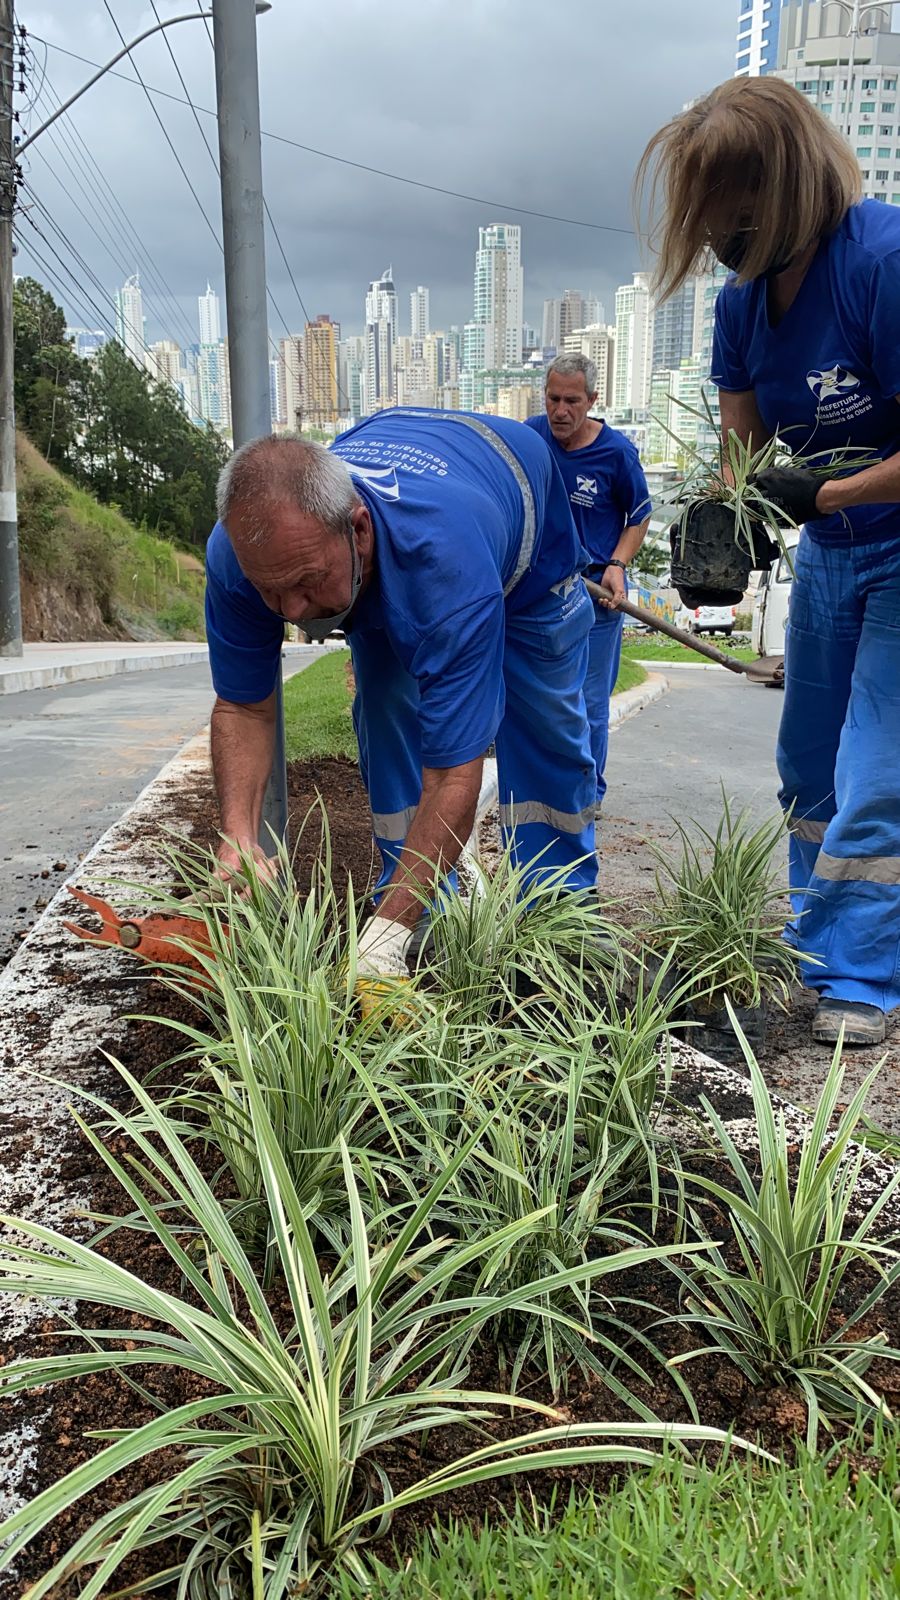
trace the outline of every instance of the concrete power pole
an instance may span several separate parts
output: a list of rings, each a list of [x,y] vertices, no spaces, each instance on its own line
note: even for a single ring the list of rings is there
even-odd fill
[[[16,486],[14,391],[13,282],[13,219],[15,206],[16,178],[13,142],[12,104],[14,76],[13,0],[0,0],[0,656],[21,656],[23,652],[19,574]]]
[[[269,386],[265,256],[255,6],[254,0],[212,0],[225,268],[225,281],[234,447],[271,432]],[[273,847],[269,828],[281,839],[287,836],[287,783],[285,759],[282,680],[280,669],[276,691],[276,739],[273,764],[263,811],[261,844],[270,854]]]

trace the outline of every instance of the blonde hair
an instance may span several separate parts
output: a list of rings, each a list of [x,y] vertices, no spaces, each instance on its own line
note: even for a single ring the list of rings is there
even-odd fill
[[[861,194],[861,172],[844,137],[794,86],[775,77],[729,79],[659,130],[646,147],[637,170],[634,194],[640,212],[649,187],[649,212],[654,217],[662,188],[663,213],[648,235],[658,258],[653,287],[661,300],[673,294],[696,269],[709,246],[744,228],[750,228],[748,247],[738,277],[744,282],[768,270],[775,260],[791,260],[837,226]]]

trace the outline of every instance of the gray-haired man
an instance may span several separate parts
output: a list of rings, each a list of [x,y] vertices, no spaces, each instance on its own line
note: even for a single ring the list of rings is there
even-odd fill
[[[623,616],[615,607],[627,595],[626,570],[644,540],[652,507],[636,447],[621,433],[588,413],[598,398],[596,364],[581,354],[560,356],[548,367],[545,384],[545,415],[529,419],[529,424],[546,440],[567,488],[576,528],[592,562],[585,574],[612,591],[615,598],[609,605],[595,604],[595,621],[591,633],[585,691],[597,777],[597,811],[607,790],[604,774],[608,748],[609,704],[619,669]]]

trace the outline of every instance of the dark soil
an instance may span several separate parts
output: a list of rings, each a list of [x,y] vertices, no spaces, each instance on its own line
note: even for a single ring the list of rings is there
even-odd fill
[[[117,1379],[99,1375],[26,1400],[42,1441],[34,1493],[54,1482],[100,1446],[86,1435],[111,1423],[134,1426],[154,1414],[147,1401]],[[330,825],[335,877],[343,893],[350,876],[356,893],[367,880],[373,860],[367,806],[354,767],[343,761],[325,761],[291,769],[290,786],[293,837],[318,795],[322,796]],[[806,1419],[796,1398],[780,1388],[752,1391],[730,1362],[706,1355],[684,1368],[703,1423],[763,1438],[771,1447],[788,1449]],[[487,1510],[511,1506],[518,1489],[526,1487],[544,1502],[572,1481],[605,1487],[613,1472],[576,1469],[503,1480],[414,1508],[398,1516],[381,1553],[387,1556],[394,1541],[406,1546],[439,1512],[478,1520]],[[674,1322],[655,1326],[678,1309],[676,1281],[650,1264],[604,1285],[610,1294],[628,1296],[641,1304],[624,1314],[633,1326],[651,1328],[665,1356],[705,1342]],[[108,1490],[70,1507],[22,1558],[15,1579],[0,1583],[0,1600],[17,1598],[111,1501]],[[476,1446],[479,1438],[463,1427],[432,1431],[426,1442],[412,1438],[383,1453],[381,1462],[396,1489]],[[176,1053],[179,1040],[162,1022],[130,1021],[124,1040],[116,1040],[115,1051],[137,1078],[145,1079]],[[627,1436],[630,1412],[600,1381],[574,1373],[558,1407],[573,1425],[590,1420],[620,1420]],[[142,1235],[123,1228],[111,1235],[100,1248],[126,1266],[181,1294],[184,1288],[168,1258]],[[87,1180],[96,1212],[121,1215],[128,1209],[121,1191],[87,1143],[75,1145],[63,1176]],[[189,1015],[189,1004],[151,977],[134,1005],[134,986],[111,973],[110,992],[132,1008],[170,1018]],[[688,1420],[689,1410],[668,1373],[645,1356],[649,1381],[636,1392],[662,1418]],[[135,1370],[134,1377],[169,1410],[202,1392],[196,1380],[174,1370]],[[487,1338],[477,1352],[471,1379],[474,1387],[503,1391],[499,1347]],[[195,840],[213,843],[216,823],[211,791],[194,794],[187,817]],[[319,829],[313,816],[299,842],[295,865],[299,885],[306,886],[319,845]],[[116,1578],[137,1585],[166,1558],[177,1563],[177,1549],[155,1553],[152,1562],[136,1557]],[[488,1436],[508,1437],[541,1423],[505,1413],[483,1427]],[[81,1327],[119,1326],[126,1341],[134,1325],[88,1306],[77,1311]],[[123,1476],[112,1492],[123,1499],[152,1476],[145,1466]],[[522,1388],[529,1398],[551,1402],[547,1383],[538,1370],[526,1375]],[[719,1238],[727,1238],[727,1220],[698,1193],[693,1197]],[[676,1085],[677,1098],[696,1104],[700,1086],[688,1071]],[[737,1090],[720,1109],[725,1117],[747,1115],[747,1099]],[[888,1307],[891,1342],[900,1342],[900,1306]],[[40,1338],[25,1348],[2,1350],[3,1363],[41,1348]],[[663,1241],[672,1233],[664,1213],[656,1235]],[[646,1208],[632,1208],[631,1219],[646,1225]],[[164,1473],[167,1463],[158,1457],[152,1475]],[[42,1333],[56,1332],[60,1326],[48,1318]],[[65,1592],[65,1600],[75,1600],[76,1584]]]

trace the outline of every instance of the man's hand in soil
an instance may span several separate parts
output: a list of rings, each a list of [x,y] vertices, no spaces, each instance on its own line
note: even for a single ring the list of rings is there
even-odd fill
[[[402,1022],[405,1009],[399,995],[394,1006],[388,1004],[388,998],[401,985],[410,981],[405,955],[411,939],[411,929],[404,924],[376,915],[368,922],[359,938],[357,953],[356,993],[364,1020],[383,1007],[386,1019],[399,1026]]]
[[[245,895],[249,889],[247,867],[251,861],[259,882],[265,885],[273,884],[277,881],[278,869],[277,859],[268,857],[255,839],[228,839],[221,842],[217,852],[216,878],[235,887],[240,887],[236,880],[244,880],[240,892]]]

